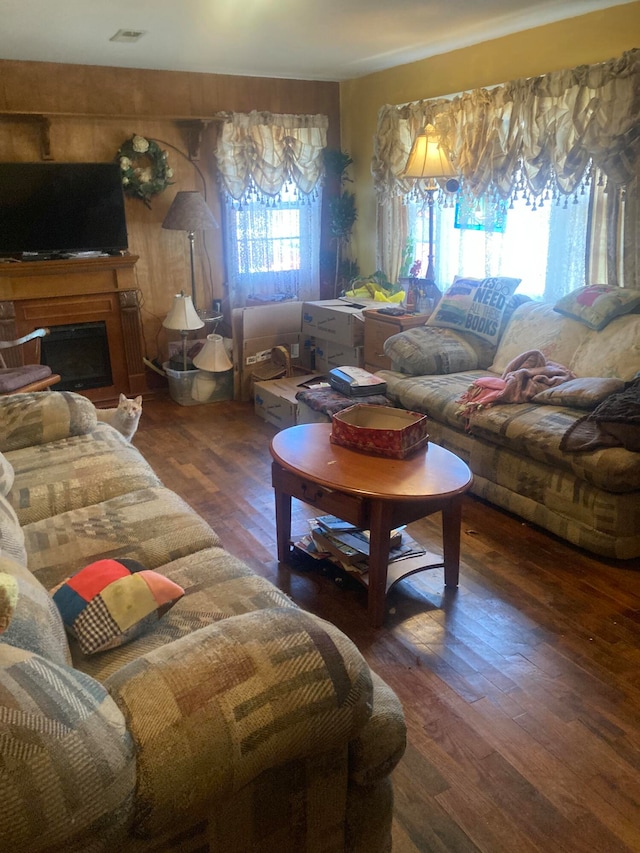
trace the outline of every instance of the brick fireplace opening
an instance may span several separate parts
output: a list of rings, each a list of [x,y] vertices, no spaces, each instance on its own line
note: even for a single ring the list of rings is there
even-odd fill
[[[62,380],[56,386],[56,390],[80,391],[87,389],[104,387],[113,384],[106,323],[102,321],[70,324],[51,327],[49,335],[42,340],[41,349],[41,362],[51,367],[52,372],[60,374]]]

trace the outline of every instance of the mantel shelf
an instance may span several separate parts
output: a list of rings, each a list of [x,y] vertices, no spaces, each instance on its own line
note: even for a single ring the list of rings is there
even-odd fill
[[[125,120],[138,121],[142,119],[156,121],[173,121],[187,133],[188,158],[193,161],[199,160],[202,136],[207,127],[212,123],[220,120],[220,116],[178,116],[174,115],[118,114],[79,112],[33,111],[22,111],[0,110],[0,120],[32,122],[39,125],[41,156],[41,160],[54,160],[51,150],[51,141],[50,136],[52,119],[79,118],[120,121]]]

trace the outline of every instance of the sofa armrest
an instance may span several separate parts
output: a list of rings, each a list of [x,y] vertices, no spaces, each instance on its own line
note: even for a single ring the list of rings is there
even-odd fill
[[[84,396],[71,392],[54,391],[17,394],[0,397],[0,451],[5,452],[36,445],[40,445],[91,432],[97,424],[97,414],[93,403]]]
[[[410,375],[438,375],[461,372],[478,369],[490,364],[495,350],[495,345],[489,343],[476,336],[462,334],[450,329],[426,326],[418,326],[389,337],[384,343],[384,353],[391,361],[393,370]]]
[[[218,800],[230,796],[266,770],[306,756],[323,753],[343,744],[347,745],[365,725],[371,712],[372,682],[368,666],[351,641],[334,626],[296,608],[274,608],[233,617],[197,631],[145,655],[110,676],[104,683],[124,715],[137,748],[138,781],[135,825],[140,835],[154,835],[183,820],[184,814],[201,815]]]

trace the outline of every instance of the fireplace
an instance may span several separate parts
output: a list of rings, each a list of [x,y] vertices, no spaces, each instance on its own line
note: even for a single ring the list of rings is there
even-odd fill
[[[146,393],[139,297],[134,274],[135,256],[127,256],[85,259],[65,259],[0,265],[0,340],[14,340],[40,326],[48,327],[53,335],[42,340],[42,353],[54,371],[63,375],[63,383],[55,388],[78,391],[93,401],[113,406],[121,392],[130,397]],[[28,360],[37,356],[28,343],[21,354]]]
[[[112,379],[106,323],[99,321],[55,326],[50,329],[50,334],[42,340],[42,363],[51,367],[53,372],[61,375],[61,381],[56,386],[56,390],[80,391],[85,389],[105,387],[112,385]]]

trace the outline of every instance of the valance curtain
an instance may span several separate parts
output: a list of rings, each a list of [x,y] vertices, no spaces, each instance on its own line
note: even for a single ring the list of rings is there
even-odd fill
[[[215,154],[224,204],[222,210],[225,240],[225,256],[229,297],[232,307],[244,306],[249,298],[264,300],[286,298],[317,299],[319,290],[319,255],[321,224],[321,181],[323,173],[323,151],[327,143],[328,116],[319,115],[289,115],[254,111],[248,114],[223,113]]]
[[[624,279],[627,286],[640,287],[637,212],[638,175],[640,167],[640,50],[633,50],[607,62],[510,82],[491,89],[479,89],[448,99],[425,100],[400,106],[386,105],[379,112],[372,170],[379,205],[397,207],[402,198],[421,191],[419,182],[401,177],[414,140],[428,122],[433,125],[443,144],[448,147],[462,179],[464,192],[472,196],[508,199],[525,195],[535,206],[537,199],[579,192],[590,179],[594,165],[605,175],[610,205],[616,207],[623,222],[624,241],[623,250]],[[407,233],[381,241],[378,264],[394,273],[398,239],[405,239]],[[391,218],[402,221],[401,213]]]
[[[322,152],[326,145],[328,117],[321,115],[289,115],[254,111],[248,114],[230,113],[224,114],[215,152],[220,180],[225,193],[238,203],[250,194],[266,200],[276,197],[285,184],[292,183],[302,195],[313,193],[322,174],[323,165]]]

